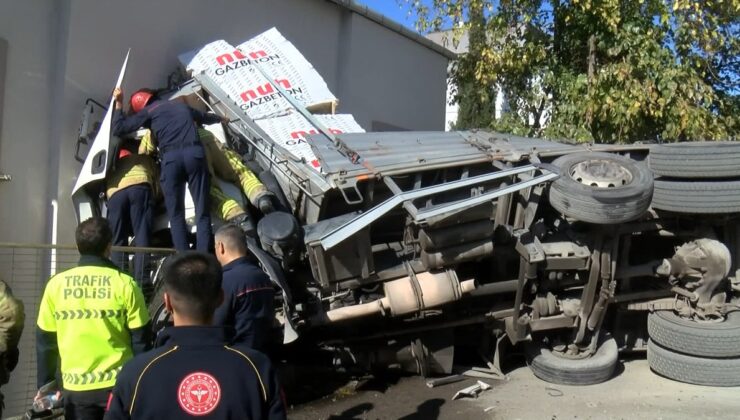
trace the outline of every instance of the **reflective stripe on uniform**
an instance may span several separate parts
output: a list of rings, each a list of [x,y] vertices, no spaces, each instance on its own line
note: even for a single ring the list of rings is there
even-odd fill
[[[210,174],[218,177],[227,182],[234,183],[238,182],[242,190],[245,195],[253,205],[257,206],[257,201],[267,190],[257,176],[243,164],[240,156],[235,152],[224,147],[217,141],[212,133],[203,129],[199,129],[198,133],[206,151]]]
[[[88,385],[100,382],[107,382],[115,380],[122,367],[118,367],[107,371],[92,372],[83,374],[67,373],[62,373],[63,384],[66,386],[71,385]]]
[[[226,194],[219,188],[217,184],[212,183],[210,187],[211,208],[212,214],[218,215],[222,220],[227,221],[232,219],[237,216],[245,213],[245,211],[238,202]]]
[[[136,154],[137,155],[131,155],[117,161],[115,169],[106,182],[106,193],[108,198],[120,190],[133,185],[146,184],[154,186],[155,182],[154,178],[155,170],[152,158],[148,156]]]
[[[138,154],[145,155],[153,155],[156,151],[156,146],[150,129],[146,129],[140,141],[138,152]]]
[[[115,383],[116,372],[133,356],[130,330],[144,327],[150,320],[142,292],[132,277],[116,268],[109,260],[83,255],[79,266],[57,274],[50,279],[45,288],[39,308],[37,324],[41,330],[56,333],[62,373],[67,375],[64,379],[64,388],[71,391],[84,391],[112,387]]]
[[[222,150],[227,159],[231,167],[236,173],[239,179],[239,182],[243,191],[249,200],[253,205],[258,206],[257,199],[268,190],[266,188],[256,175],[244,165],[238,154],[230,150]]]
[[[56,320],[92,319],[97,318],[120,318],[125,315],[125,311],[121,309],[116,310],[94,309],[85,309],[83,310],[63,310],[54,312],[54,316]]]

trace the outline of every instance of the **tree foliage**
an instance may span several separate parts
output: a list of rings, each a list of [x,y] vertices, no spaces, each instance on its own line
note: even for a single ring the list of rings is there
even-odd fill
[[[467,33],[470,47],[452,66],[451,79],[457,87],[453,100],[459,104],[458,128],[487,127],[515,134],[611,143],[650,140],[666,141],[738,138],[740,104],[739,61],[740,53],[740,0],[398,0],[406,3],[418,17],[417,30],[427,32],[452,26],[455,40]],[[492,117],[497,90],[507,98],[508,110],[498,119]]]

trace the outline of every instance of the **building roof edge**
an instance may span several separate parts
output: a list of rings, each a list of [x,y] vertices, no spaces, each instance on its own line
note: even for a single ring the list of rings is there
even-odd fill
[[[430,49],[450,60],[456,59],[457,55],[452,51],[426,38],[420,34],[411,30],[399,23],[365,5],[360,4],[355,0],[327,0],[362,16]]]

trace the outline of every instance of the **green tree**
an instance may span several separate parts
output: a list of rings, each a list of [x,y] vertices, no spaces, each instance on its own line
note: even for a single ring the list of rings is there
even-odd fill
[[[710,139],[738,139],[740,105],[740,0],[398,0],[405,3],[418,16],[417,29],[422,33],[451,26],[456,40],[464,33],[469,34],[469,50],[452,65],[451,78],[457,87],[454,98],[459,105],[458,128],[486,127],[515,134],[611,143],[650,140],[672,141]],[[509,105],[506,113],[498,120],[492,117],[496,89],[503,91]]]

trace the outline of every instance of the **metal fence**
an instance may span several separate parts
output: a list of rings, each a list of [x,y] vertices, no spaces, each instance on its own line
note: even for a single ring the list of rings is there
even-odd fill
[[[4,280],[11,288],[15,297],[23,302],[25,310],[25,321],[23,333],[19,344],[20,356],[18,365],[11,375],[10,382],[1,388],[5,398],[4,417],[21,415],[29,408],[36,392],[36,361],[35,328],[39,305],[46,282],[53,275],[75,266],[80,258],[75,246],[61,245],[0,243],[0,279]],[[164,257],[174,252],[172,249],[115,247],[113,251],[119,251],[124,253],[127,266],[122,268],[132,273],[132,256],[134,252],[142,252],[148,254],[146,272],[150,274],[155,272]]]

